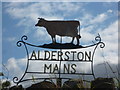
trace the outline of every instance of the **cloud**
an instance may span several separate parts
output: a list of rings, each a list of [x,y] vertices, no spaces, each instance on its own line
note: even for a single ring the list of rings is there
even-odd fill
[[[118,42],[118,20],[114,22],[113,23],[103,30],[101,30],[101,34],[105,41],[112,42],[110,43],[117,42]],[[114,37],[114,38],[113,39],[113,37]]]
[[[82,19],[80,20],[81,24],[81,33],[82,39],[81,37],[81,42],[86,42],[86,44],[92,42],[90,41],[94,40],[94,38],[99,32],[102,36],[103,34],[103,38],[105,36],[107,37],[103,39],[107,40],[107,39],[109,40],[110,38],[112,43],[112,40],[115,41],[109,37],[113,37],[111,36],[113,35],[106,35],[110,33],[109,32],[112,34],[114,34],[116,36],[118,34],[117,30],[118,29],[114,27],[117,27],[117,21],[113,24],[112,22],[110,23],[114,25],[109,25],[109,24],[108,22],[109,28],[105,23],[109,20],[114,17],[112,16],[114,12],[115,11],[113,11],[110,9],[106,10],[108,11],[99,14],[95,16],[89,13],[84,12],[84,16],[80,18]],[[116,38],[113,39],[117,40],[117,36]],[[115,31],[116,33],[114,33]],[[91,38],[88,38],[89,37]]]
[[[107,15],[103,13],[98,15],[94,18],[94,19],[89,22],[92,24],[99,23],[105,21],[107,19]]]
[[[114,11],[110,9],[106,12],[112,13]]]
[[[115,73],[116,71],[116,75],[117,77],[117,72],[118,72],[116,68],[116,67],[118,64],[119,63],[114,63],[110,62],[107,60],[102,60],[105,58],[100,56],[100,55],[99,48],[95,54],[94,63],[94,72],[96,77],[107,77],[109,74],[109,77],[115,77],[114,73],[113,73],[110,68],[106,63],[106,67],[104,62],[106,61],[110,63],[109,64],[112,68]],[[20,79],[24,72],[26,67],[27,60],[26,56],[25,58],[18,59],[12,58],[8,59],[8,61],[6,65],[7,69],[8,68],[10,74],[10,78],[11,76],[12,78],[16,76]],[[40,61],[30,61],[29,64],[28,71],[34,72],[37,71],[35,72],[40,71],[44,71],[42,70],[44,66],[43,62],[44,63],[48,64],[46,65],[52,64],[53,66],[55,66],[53,65],[57,63],[58,65],[58,61],[54,62]],[[72,65],[70,64],[76,64],[77,66],[77,67],[76,71],[79,72],[87,73],[91,73],[91,67],[90,65],[92,64],[88,63],[82,62],[84,63],[78,62],[79,63],[73,62],[65,62],[63,63],[62,61],[62,67],[64,63],[65,64],[67,65],[68,64]],[[41,75],[31,74],[26,74],[24,78],[22,79],[31,78],[32,78],[32,75],[35,77],[46,77],[46,76],[47,75]],[[29,87],[32,83],[32,82],[27,83],[25,82],[21,84],[25,87]],[[81,76],[70,76],[69,74],[70,77],[74,78],[78,78]],[[56,75],[50,75],[52,74],[48,75],[47,76],[47,77],[54,77]],[[114,58],[112,56],[108,58],[115,60],[118,58]],[[44,52],[42,51],[41,53],[43,57]],[[86,76],[84,77],[86,78],[83,78],[88,80]],[[92,77],[90,77],[90,80],[92,80]],[[63,72],[63,67],[61,69]],[[67,77],[63,75],[61,75],[64,77]],[[79,50],[76,52],[80,51],[82,50]],[[112,55],[116,56],[114,54],[114,53]],[[107,67],[107,71],[106,73],[106,69]],[[72,51],[71,49],[70,51]],[[29,55],[31,55],[30,53]],[[102,53],[103,55],[103,52]]]
[[[117,64],[118,62],[118,20],[115,21],[109,25],[105,28],[103,29],[97,28],[97,29],[95,33],[91,33],[91,29],[95,28],[94,27],[94,25],[92,28],[92,25],[88,27],[81,29],[81,32],[82,38],[80,39],[81,43],[85,44],[83,45],[88,45],[93,44],[94,39],[97,35],[97,33],[99,33],[103,42],[105,43],[105,47],[102,49],[98,47],[97,50],[97,55],[95,55],[95,60],[98,60],[94,62],[96,63],[95,64],[103,63],[103,62],[107,60],[109,62],[112,64]],[[95,34],[96,33],[96,36]]]
[[[88,45],[93,44],[94,38],[97,36],[98,32],[101,36],[102,40],[105,44],[106,45],[104,49],[102,49],[98,47],[96,52],[95,55],[94,61],[95,71],[99,76],[103,74],[104,77],[106,74],[104,65],[100,66],[98,65],[105,62],[103,61],[107,61],[109,62],[111,66],[115,67],[118,63],[118,22],[117,20],[112,22],[110,23],[112,24],[107,25],[103,28],[100,27],[100,25],[104,22],[105,22],[110,19],[110,14],[114,13],[112,12],[115,12],[110,9],[109,9],[105,12],[101,12],[99,15],[98,13],[95,17],[93,14],[87,13],[84,12],[84,16],[80,18],[81,22],[81,33],[82,37],[80,40],[80,42],[86,44],[84,45]],[[16,19],[20,21],[17,24],[20,28],[21,26],[28,27],[27,29],[34,29],[31,27],[36,24],[38,20],[36,19],[39,17],[43,17],[47,19],[48,20],[64,20],[64,17],[69,15],[74,12],[77,12],[78,10],[83,8],[82,5],[80,7],[79,4],[71,3],[62,3],[58,4],[54,3],[34,3],[30,4],[20,3],[21,4],[15,3],[10,3],[6,5],[5,4],[6,10],[6,12]],[[21,75],[24,71],[23,67],[27,66],[26,65],[26,58],[17,59],[13,58],[9,58],[11,59],[8,59],[7,66],[11,73],[11,76],[15,76],[15,75],[20,77]],[[31,32],[35,39],[36,40],[40,42],[46,43],[49,41],[51,41],[51,37],[47,34],[46,30],[43,28],[38,27],[34,32],[35,33]],[[71,41],[71,38],[64,38],[63,42],[67,42]],[[36,64],[34,64],[34,69],[38,70],[40,65]],[[82,66],[87,68],[86,72],[87,71],[89,71],[89,66],[85,65]],[[60,39],[61,38],[57,36],[57,40],[59,41]],[[14,39],[14,38],[9,39],[9,41],[15,40]],[[25,7],[24,5],[21,7],[22,4],[25,4]],[[28,69],[32,69],[32,65],[31,67]],[[108,73],[111,73],[109,69]],[[30,31],[26,32],[28,33],[30,33]],[[45,39],[42,41],[43,37]],[[67,14],[65,13],[66,11],[67,13]],[[78,16],[77,20],[79,18]],[[26,29],[24,30],[26,31]],[[58,8],[55,8],[56,7]],[[100,67],[102,68],[99,68]]]
[[[0,62],[1,64],[2,62],[2,22],[0,22]],[[0,20],[2,20],[2,3],[0,1]],[[0,63],[0,72],[1,71],[1,67],[2,67]]]
[[[4,6],[6,9],[6,13],[8,13],[11,17],[13,19],[18,19],[19,21],[17,24],[17,26],[21,27],[21,26],[25,28],[23,29],[25,34],[31,33],[31,30],[28,29],[32,29],[30,28],[35,29],[34,26],[37,22],[38,21],[37,18],[40,17],[46,18],[48,20],[52,19],[56,20],[61,19],[63,20],[63,17],[60,15],[56,13],[58,9],[57,10],[53,7],[56,7],[56,4],[48,3],[34,3],[27,5],[29,4],[23,3],[8,3],[10,4],[5,4]],[[59,7],[61,7],[60,5]]]
[[[56,11],[63,12],[63,16],[67,16],[73,13],[75,13],[80,10],[83,5],[81,2],[81,4],[79,3],[74,3],[66,2],[64,3],[59,3],[61,4],[54,3],[53,6],[55,9],[57,7]]]
[[[62,3],[62,2],[57,4],[55,3],[46,3],[42,2],[44,3],[33,3],[29,4],[23,3],[10,3],[5,5],[6,9],[6,12],[10,14],[13,17],[17,19],[20,19],[18,24],[16,25],[21,26],[28,27],[27,30],[25,28],[26,33],[29,33],[33,30],[28,30],[32,28],[33,29],[31,26],[35,25],[38,20],[37,19],[38,17],[42,16],[49,20],[53,19],[55,20],[59,20],[57,19],[63,20],[66,15],[65,11],[66,12],[69,14],[74,13],[72,12],[77,12],[78,10],[83,8],[82,5],[83,4],[71,3],[70,2]],[[99,28],[98,26],[110,18],[109,14],[112,14],[113,11],[110,9],[106,10],[108,11],[99,14],[95,16],[89,13],[82,12],[84,13],[84,15],[81,20],[82,20],[81,23],[82,28],[81,31],[82,39],[81,37],[81,42],[85,44],[88,44],[94,40],[94,37],[98,34],[96,33],[100,33],[100,34],[102,38],[107,44],[105,44],[109,46],[108,50],[113,51],[117,50],[116,49],[114,50],[111,48],[110,48],[109,44],[111,43],[111,46],[115,46],[113,48],[115,48],[116,47],[118,43],[117,42],[117,29],[114,27],[117,27],[117,21],[114,23],[113,23],[104,29]],[[44,37],[44,41],[46,41],[46,42],[51,40],[51,38],[47,33],[45,29],[41,28],[37,28],[34,32],[33,34],[37,41],[41,41],[42,39],[42,37]],[[68,37],[67,39],[64,39],[64,41],[68,41]],[[71,39],[72,38],[69,38],[69,42]],[[12,39],[9,40],[13,40],[13,37]],[[56,7],[58,8],[55,8]],[[60,13],[57,13],[58,12]],[[59,38],[58,39],[59,41]]]
[[[116,68],[119,66],[117,64],[109,64],[109,65],[105,63],[102,63],[102,64],[98,64],[94,66],[94,72],[97,79],[99,77],[111,78],[112,76],[113,78],[117,78],[118,79],[118,72]],[[110,65],[112,67],[113,71],[110,68],[109,66]],[[114,71],[114,72],[113,72]]]
[[[118,61],[118,21],[116,21],[114,22],[106,28],[105,29],[101,31],[101,36],[104,43],[105,41],[106,46],[104,50],[104,52],[106,56],[107,58],[108,56],[108,60],[112,63],[116,63],[117,65]]]
[[[37,19],[38,17],[42,17],[48,20],[63,20],[65,16],[67,16],[72,15],[70,14],[76,12],[81,8],[82,4],[72,3],[67,2],[63,3],[62,2],[58,3],[59,2],[53,3],[49,3],[45,2],[47,3],[41,2],[43,3],[34,3],[27,5],[29,4],[23,3],[24,4],[20,3],[19,4],[17,3],[10,3],[5,5],[4,7],[6,8],[6,12],[12,17],[15,17],[12,19],[19,19],[19,22],[17,24],[18,27],[24,27],[24,32],[22,33],[26,34],[33,33],[32,30],[28,30],[30,29],[34,29],[34,34],[32,35],[34,35],[36,40],[39,41],[41,40],[42,43],[42,37],[46,37],[44,39],[45,41],[50,40],[50,36],[48,35],[46,31],[40,28],[36,30],[35,29],[35,28],[31,26],[34,26],[37,22],[38,20]],[[64,41],[68,39],[63,39]]]
[[[115,41],[112,39],[111,39],[112,35],[110,36],[111,35],[106,35],[110,33],[109,32],[112,34],[113,34],[113,32],[116,32],[114,35],[115,35],[115,38],[113,39],[118,40],[117,39],[116,35],[118,34],[117,31],[117,30],[118,29],[113,27],[117,27],[117,21],[112,25],[111,24],[108,28],[107,25],[105,27],[105,22],[106,24],[107,20],[109,20],[113,17],[111,16],[113,12],[113,11],[109,9],[110,10],[108,10],[105,12],[99,14],[95,16],[89,13],[84,12],[84,16],[80,18],[82,19],[80,20],[81,24],[81,32],[80,30],[82,38],[80,39],[83,44],[87,44],[92,43],[92,42],[98,33],[99,33],[103,36],[101,36],[103,39],[104,40],[109,40],[113,41],[112,40]],[[106,38],[104,38],[102,37],[106,36]]]
[[[45,0],[47,1],[41,0],[34,0],[34,2],[114,2],[118,2],[120,0],[96,0],[98,1],[94,0],[84,0],[86,1],[82,0],[53,0],[55,1],[51,0]],[[33,2],[32,0],[1,0],[4,2]]]
[[[33,35],[35,39],[37,39],[38,42],[41,42],[41,44],[49,43],[53,41],[52,40],[50,36],[46,30],[45,28],[36,28],[34,35]],[[44,39],[43,40],[43,38],[44,38]]]
[[[82,5],[83,4],[79,4],[67,2],[65,3],[57,3],[59,4],[53,3],[33,3],[29,4],[23,3],[10,3],[4,6],[8,8],[6,8],[6,12],[10,14],[13,17],[17,19],[20,19],[19,23],[16,25],[21,26],[27,27],[29,28],[25,29],[26,33],[28,33],[32,31],[33,30],[28,30],[32,28],[31,26],[35,25],[38,20],[37,19],[38,17],[42,16],[49,20],[53,19],[55,20],[59,20],[57,19],[63,20],[66,15],[65,11],[66,12],[69,14],[74,13],[72,12],[77,12],[78,10],[83,8]],[[115,46],[113,47],[114,49],[117,45],[117,29],[114,27],[117,27],[117,21],[114,23],[113,23],[104,29],[102,29],[99,27],[98,26],[107,20],[110,19],[110,15],[108,14],[112,14],[113,11],[110,9],[106,10],[108,11],[99,14],[95,16],[89,13],[84,12],[83,11],[84,15],[81,20],[81,27],[82,25],[81,34],[82,36],[81,41],[82,43],[87,44],[92,43],[92,42],[97,34],[100,33],[100,34],[102,38],[106,43],[106,47],[107,45],[109,46],[108,50],[110,51],[115,51],[116,49],[114,50],[108,45],[111,43],[111,46]],[[52,40],[51,39],[51,38],[47,33],[45,29],[41,28],[38,27],[34,32],[33,34],[37,41],[41,41],[44,43]],[[63,41],[71,41],[71,38],[64,38]],[[62,13],[57,14],[57,12],[64,12],[61,14]],[[44,41],[43,42],[42,39],[42,37],[44,37]],[[59,38],[58,36],[58,40],[59,42]],[[9,39],[12,40],[14,39]],[[111,48],[112,50],[110,50]],[[55,8],[56,7],[58,8]]]
[[[16,40],[16,38],[15,37],[11,37],[6,39],[10,42],[12,42]]]
[[[103,40],[106,44],[106,50],[105,48],[106,51],[104,52],[116,52],[117,55],[118,52],[118,20],[114,22],[113,23],[103,30],[101,32],[101,36]]]
[[[13,15],[15,19],[15,17],[17,18],[21,18],[28,17],[33,18],[34,21],[37,17],[38,19],[38,16],[42,17],[43,16],[47,19],[49,19],[52,15],[52,19],[56,18],[57,15],[57,20],[59,16],[59,20],[60,19],[67,14],[69,15],[69,14],[77,11],[81,8],[82,4],[78,3],[73,3],[67,2],[63,3],[61,2],[51,3],[44,2],[40,3],[33,3],[28,5],[24,3],[23,4],[19,3],[20,4],[16,3],[10,3],[5,6],[6,8],[7,6],[6,12],[8,12],[12,17]],[[60,16],[60,12],[63,12],[65,13],[61,13],[61,14]],[[59,13],[59,14],[57,13],[58,11]],[[19,6],[24,6],[22,7]]]
[[[21,68],[25,65],[26,60],[25,59],[21,59],[17,60],[15,58],[11,58],[9,59],[8,60],[6,66],[10,72],[10,76],[15,76],[15,75],[19,77],[22,75],[23,71]]]
[[[29,4],[23,3],[17,4],[19,3],[10,3],[5,5],[6,9],[6,12],[10,14],[13,17],[17,19],[20,19],[17,25],[20,27],[23,26],[25,27],[24,32],[25,34],[32,33],[33,33],[32,30],[28,30],[30,29],[34,29],[34,35],[36,39],[36,40],[40,41],[40,32],[44,38],[45,37],[46,42],[48,39],[46,38],[50,36],[49,35],[45,36],[46,33],[45,29],[44,32],[41,30],[35,30],[35,28],[33,27],[37,22],[38,21],[37,19],[38,17],[42,17],[48,20],[63,20],[65,16],[68,16],[79,11],[80,10],[82,10],[84,5],[83,3],[78,3],[64,2],[48,3],[43,2],[41,3],[35,3]],[[103,13],[101,13],[96,16],[93,15],[89,13],[83,12],[81,13],[84,13],[84,16],[80,18],[81,22],[82,29],[81,32],[83,33],[83,37],[86,38],[82,41],[87,41],[85,42],[90,41],[90,37],[88,40],[85,36],[87,35],[93,38],[94,36],[91,34],[94,29],[101,23],[102,23],[106,20],[110,18],[109,15],[111,12],[112,14],[112,10],[109,9],[109,10]],[[42,34],[44,33],[44,35]],[[82,31],[83,30],[85,31]]]
[[[113,12],[113,11],[109,9],[110,10],[108,10],[105,12],[98,14],[95,16],[89,13],[84,13],[84,15],[82,19],[81,18],[82,22],[81,21],[82,25],[86,27],[90,25],[90,26],[94,26],[94,27],[98,25],[99,24],[101,24],[107,20],[110,19]]]

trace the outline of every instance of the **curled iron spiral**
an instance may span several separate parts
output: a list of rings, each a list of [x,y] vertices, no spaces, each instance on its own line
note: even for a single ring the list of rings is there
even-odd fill
[[[18,77],[14,77],[13,80],[14,83],[18,83],[19,82]]]
[[[95,37],[95,41],[97,41],[97,44],[100,45],[100,48],[104,48],[105,47],[105,43],[101,42],[101,38],[99,33],[98,36]]]
[[[105,43],[101,42],[98,44],[100,44],[100,48],[104,48],[105,47]]]
[[[27,40],[28,38],[25,34],[23,37],[22,35],[21,41]]]
[[[101,42],[101,38],[99,33],[98,36],[95,37],[95,41],[100,42]]]
[[[17,42],[17,46],[20,47],[23,45],[21,44],[25,44],[25,41],[23,41],[28,39],[28,37],[24,35],[25,36],[22,36],[21,40]]]

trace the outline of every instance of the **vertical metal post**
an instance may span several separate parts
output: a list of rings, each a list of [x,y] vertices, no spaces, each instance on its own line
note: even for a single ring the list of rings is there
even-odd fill
[[[61,60],[60,58],[59,69],[59,78],[56,79],[58,80],[56,80],[58,88],[61,88],[62,84],[62,80],[60,76],[61,70]],[[62,38],[61,36],[60,42],[62,45]],[[59,50],[62,52],[62,49]]]
[[[57,87],[60,88],[61,88],[62,84],[62,79],[61,78],[57,78],[57,82],[56,80],[57,84]]]

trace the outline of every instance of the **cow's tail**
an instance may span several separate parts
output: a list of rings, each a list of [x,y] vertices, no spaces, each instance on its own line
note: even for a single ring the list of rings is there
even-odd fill
[[[81,38],[80,31],[80,23],[79,21],[78,32],[78,37]]]

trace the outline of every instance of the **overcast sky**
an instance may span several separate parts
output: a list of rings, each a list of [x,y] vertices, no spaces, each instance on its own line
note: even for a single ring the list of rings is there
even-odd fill
[[[76,20],[80,21],[81,25],[81,34],[82,38],[80,39],[81,45],[88,45],[93,44],[94,39],[98,34],[99,33],[102,39],[106,46],[104,49],[99,49],[95,58],[96,62],[95,61],[95,65],[99,65],[103,63],[105,61],[109,62],[111,65],[116,66],[118,63],[118,3],[116,2],[3,2],[2,5],[2,46],[3,44],[2,51],[2,60],[9,70],[10,74],[9,78],[13,78],[13,76],[19,76],[23,73],[26,61],[26,53],[24,48],[20,48],[16,46],[16,42],[21,39],[22,35],[27,35],[28,37],[28,42],[33,43],[31,44],[41,45],[47,43],[51,43],[51,39],[47,32],[45,28],[43,28],[35,27],[35,23],[36,24],[38,20],[37,18],[40,17],[44,18],[47,20]],[[63,42],[71,42],[71,38],[63,38]],[[60,37],[57,37],[57,41],[59,41]],[[104,57],[102,56],[104,53]],[[100,67],[104,69],[106,68]]]

